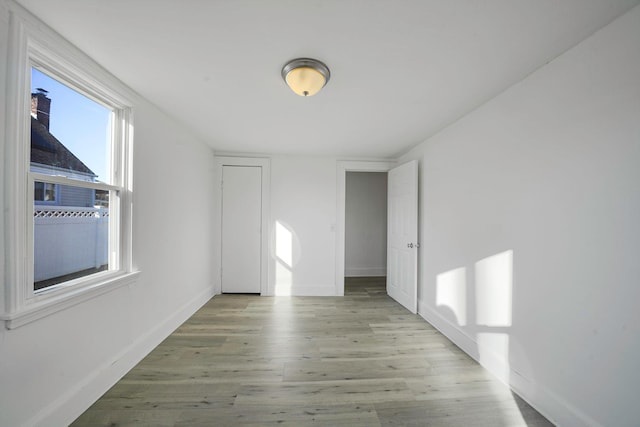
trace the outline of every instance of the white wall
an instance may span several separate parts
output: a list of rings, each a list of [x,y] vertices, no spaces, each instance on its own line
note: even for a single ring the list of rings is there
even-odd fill
[[[270,226],[271,242],[270,246],[271,256],[269,290],[271,294],[282,295],[335,295],[335,235],[336,213],[336,159],[289,156],[272,156],[271,161],[271,199]],[[279,260],[288,256],[276,257],[277,253],[286,254],[291,251],[291,262]]]
[[[516,390],[559,425],[638,425],[640,410],[637,397],[640,354],[640,285],[640,44],[640,6],[636,8],[404,156],[401,160],[421,159],[421,235],[419,312],[476,358],[513,385]]]
[[[267,197],[268,213],[268,276],[267,295],[312,295],[317,296],[336,295],[336,256],[337,186],[338,158],[278,155],[261,155],[257,158],[245,157],[237,153],[218,153],[220,159],[233,157],[239,162],[254,162],[258,159],[265,159],[269,164],[270,175],[267,180],[270,187]],[[219,282],[220,272],[219,264],[220,256],[220,213],[216,210],[216,216],[213,220],[214,225],[213,272],[216,282]],[[215,186],[213,197],[218,204],[221,196],[219,186]]]
[[[213,175],[213,156],[211,150],[156,108],[140,98],[134,100],[134,133],[133,255],[135,267],[141,272],[136,283],[118,289],[12,330],[0,329],[0,426],[39,425],[67,425],[121,376],[211,296],[213,287],[211,270],[212,236],[210,213],[212,209]],[[0,1],[0,58],[6,58],[8,17],[4,1]],[[0,69],[0,99],[5,100],[6,71],[4,65]],[[5,104],[0,102],[0,128],[4,129]],[[0,254],[5,254],[4,228],[1,230]],[[4,256],[0,256],[4,289],[5,283]],[[4,151],[4,133],[0,138],[0,150]],[[4,223],[4,210],[0,210],[0,223]],[[0,196],[4,196],[4,180]]]
[[[345,234],[345,276],[386,276],[387,222],[387,174],[374,172],[346,172]]]

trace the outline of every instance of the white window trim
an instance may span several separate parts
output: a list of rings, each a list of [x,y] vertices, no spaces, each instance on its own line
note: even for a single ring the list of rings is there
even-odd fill
[[[5,236],[6,262],[4,289],[0,294],[0,318],[9,329],[23,325],[133,282],[139,273],[133,270],[132,249],[132,156],[133,118],[131,106],[135,94],[109,73],[20,6],[9,1],[10,15],[7,78],[12,84],[7,86],[4,178],[6,202]],[[110,215],[115,222],[110,224],[110,243],[119,249],[116,257],[110,259],[117,269],[88,276],[42,292],[33,293],[33,253],[32,234],[33,212],[33,179],[54,183],[83,186],[82,181],[30,172],[30,148],[28,142],[30,134],[30,75],[32,66],[47,68],[47,72],[93,99],[115,108],[113,127],[116,142],[111,159],[113,177],[112,184],[90,183],[90,187],[119,191],[114,201],[116,215]]]

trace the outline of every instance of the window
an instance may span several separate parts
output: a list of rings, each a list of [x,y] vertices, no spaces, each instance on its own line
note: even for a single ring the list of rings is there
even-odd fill
[[[106,189],[103,184],[111,182],[110,151],[112,146],[111,123],[114,109],[88,98],[74,89],[52,77],[44,70],[31,66],[31,85],[30,138],[29,142],[30,162],[29,174],[34,180],[33,245],[33,292],[38,293],[79,278],[115,269],[114,263],[109,263],[109,194],[120,190],[116,185]],[[53,178],[72,183],[82,182],[83,186],[71,185],[62,185],[46,181]],[[96,205],[96,192],[100,192],[100,206]]]
[[[34,187],[34,202],[37,204],[51,203],[52,204],[57,201],[57,186],[54,184],[36,181]]]
[[[51,32],[22,10],[15,10],[10,26],[11,42],[9,46],[8,78],[17,83],[8,89],[8,102],[13,104],[7,119],[7,155],[15,160],[3,171],[11,190],[6,232],[8,255],[6,292],[0,294],[0,317],[9,329],[30,322],[131,281],[135,278],[131,250],[131,152],[132,126],[131,99],[134,95],[116,79],[55,33]]]

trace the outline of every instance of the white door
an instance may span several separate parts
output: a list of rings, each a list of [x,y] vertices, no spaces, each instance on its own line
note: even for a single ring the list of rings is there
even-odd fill
[[[261,166],[223,166],[222,181],[222,272],[221,285],[223,293],[260,293],[261,259]]]
[[[417,203],[418,191],[417,162],[411,161],[388,171],[388,190],[387,285],[387,294],[413,313],[417,313],[417,263],[418,243],[417,239],[418,231],[417,221],[418,207]]]

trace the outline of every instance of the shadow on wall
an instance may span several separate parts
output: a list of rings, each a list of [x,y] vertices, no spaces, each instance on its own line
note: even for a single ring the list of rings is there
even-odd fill
[[[475,350],[479,363],[506,384],[510,384],[511,367],[510,362],[510,331],[512,327],[513,275],[513,250],[507,250],[478,261],[474,264],[472,280],[468,276],[467,267],[453,269],[436,276],[436,305],[441,316],[473,339],[476,346]],[[504,417],[512,420],[514,408],[521,412],[521,399],[515,395],[508,415],[505,408]]]

